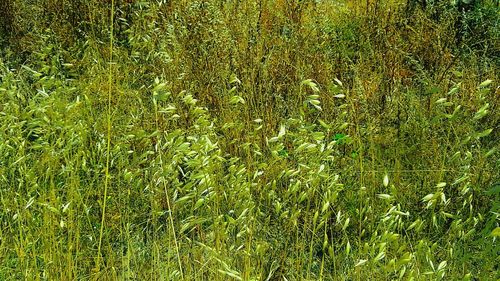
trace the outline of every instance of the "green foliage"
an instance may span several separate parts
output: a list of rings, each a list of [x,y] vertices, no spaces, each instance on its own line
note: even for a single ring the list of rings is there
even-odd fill
[[[498,39],[498,14],[492,1],[477,1],[469,9],[446,1],[362,1],[218,1],[85,1],[47,0],[28,5],[25,1],[11,0],[0,3],[1,42],[0,67],[0,280],[42,279],[53,280],[369,280],[488,280],[497,278],[499,222],[498,67],[494,42]]]

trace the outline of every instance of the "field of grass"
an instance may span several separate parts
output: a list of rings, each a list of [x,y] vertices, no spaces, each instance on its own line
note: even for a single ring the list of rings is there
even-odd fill
[[[494,0],[450,1],[383,0],[379,1],[275,0],[164,0],[146,1],[124,0],[2,0],[0,7],[0,280],[499,280],[500,248],[500,113],[500,27],[499,2]]]

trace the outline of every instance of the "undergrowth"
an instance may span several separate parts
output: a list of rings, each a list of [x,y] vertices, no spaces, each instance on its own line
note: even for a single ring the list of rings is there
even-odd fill
[[[374,1],[220,1],[49,1],[31,6],[20,0],[3,1],[0,34],[0,280],[462,280],[497,280],[498,274],[500,191],[498,57],[498,4],[493,1]]]

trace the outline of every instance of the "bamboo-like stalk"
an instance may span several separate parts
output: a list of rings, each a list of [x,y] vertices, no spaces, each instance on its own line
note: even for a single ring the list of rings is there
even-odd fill
[[[105,176],[103,196],[102,203],[103,201],[101,223],[99,237],[97,260],[96,259],[95,270],[97,274],[100,270],[102,255],[101,251],[105,220],[108,188],[109,186],[109,182],[110,174],[109,176],[110,158],[111,134],[112,133],[111,128],[112,123],[111,116],[111,102],[112,96],[113,74],[112,68],[113,54],[114,32],[114,10],[115,6],[114,0],[111,0],[110,27],[110,46],[109,44],[110,52],[108,74],[108,93],[107,116],[107,140],[106,159]]]

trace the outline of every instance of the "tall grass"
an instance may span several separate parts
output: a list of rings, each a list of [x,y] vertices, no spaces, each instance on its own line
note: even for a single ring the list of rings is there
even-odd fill
[[[235,1],[91,1],[87,3],[62,0],[33,5],[17,0],[8,0],[0,22],[10,26],[0,28],[0,164],[0,280],[393,280],[495,280],[498,276],[499,182],[498,121],[498,15],[494,1],[479,1],[467,11],[439,0],[425,6],[413,1]]]

